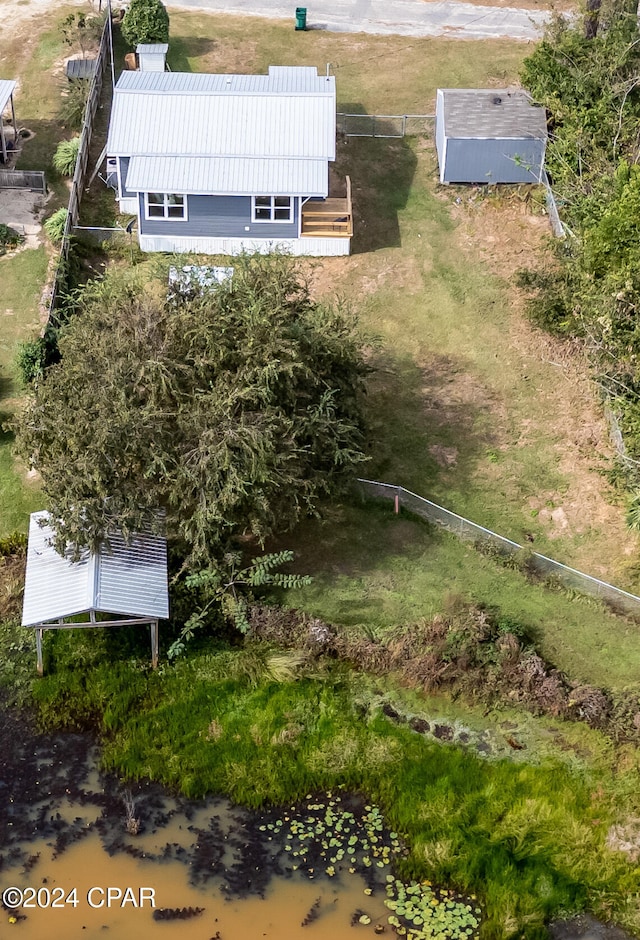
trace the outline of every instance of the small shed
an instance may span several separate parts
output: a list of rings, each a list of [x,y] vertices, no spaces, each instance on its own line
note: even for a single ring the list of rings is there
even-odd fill
[[[53,533],[48,512],[31,513],[29,532],[22,622],[22,626],[35,628],[38,660],[38,674],[43,674],[42,639],[44,630],[106,627],[132,625],[150,625],[153,667],[158,661],[158,621],[169,616],[166,539],[150,533],[138,534],[128,541],[118,532],[112,533],[96,552],[83,550],[78,560],[57,553],[52,543]]]
[[[168,44],[164,43],[157,43],[153,44],[138,44],[136,48],[136,53],[139,70],[147,72],[164,72],[166,67],[166,57],[168,50]]]
[[[542,177],[547,136],[546,112],[544,108],[535,106],[527,93],[520,89],[438,89],[436,104],[436,141],[441,183],[539,183]]]
[[[91,80],[96,72],[97,66],[97,58],[72,58],[67,61],[65,68],[66,76],[70,81],[81,80]]]

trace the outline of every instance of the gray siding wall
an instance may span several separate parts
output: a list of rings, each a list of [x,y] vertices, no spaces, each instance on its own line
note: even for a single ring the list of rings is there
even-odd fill
[[[223,196],[187,195],[188,221],[158,220],[147,220],[144,216],[144,193],[139,196],[140,206],[140,233],[155,235],[168,234],[190,236],[276,238],[298,238],[298,222],[299,200],[294,198],[294,221],[290,223],[251,223],[251,196]]]
[[[120,157],[119,160],[120,178],[122,186],[121,198],[126,198],[135,197],[136,193],[125,189],[125,185],[130,159],[129,157]]]
[[[541,167],[544,157],[545,144],[543,140],[524,139],[520,140],[488,139],[448,139],[446,149],[446,162],[443,182],[460,183],[534,183],[540,181]]]

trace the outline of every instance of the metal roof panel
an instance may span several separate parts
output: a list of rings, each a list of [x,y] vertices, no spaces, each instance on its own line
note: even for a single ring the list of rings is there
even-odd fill
[[[0,79],[0,115],[1,115],[9,101],[10,98],[17,86],[17,82],[13,80]]]
[[[305,158],[335,160],[335,82],[333,78],[319,78],[314,69],[281,67],[266,76],[219,75],[149,72],[123,72],[116,87],[109,129],[107,151],[111,156],[160,155],[185,156]]]
[[[77,563],[59,555],[52,544],[52,533],[47,512],[36,512],[30,518],[22,624],[29,626],[92,610],[131,615],[135,617],[166,618],[168,614],[167,560],[165,539],[149,534],[136,535],[128,545],[118,533],[109,535],[109,546],[103,544],[95,555],[86,549]]]
[[[137,192],[149,191],[173,193],[227,195],[253,195],[263,193],[274,195],[293,195],[326,197],[328,193],[328,169],[326,160],[294,159],[233,158],[192,157],[180,160],[165,156],[135,156],[130,159],[126,180],[126,191]]]

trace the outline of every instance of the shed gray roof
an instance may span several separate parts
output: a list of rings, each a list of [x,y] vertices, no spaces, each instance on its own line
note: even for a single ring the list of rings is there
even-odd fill
[[[136,48],[136,53],[141,54],[149,54],[166,55],[169,47],[167,43],[155,43],[153,44],[138,44]]]
[[[447,138],[511,138],[522,139],[526,138],[547,139],[546,113],[544,108],[535,106],[526,91],[514,89],[439,89],[438,94],[443,96],[444,109],[444,131]]]
[[[95,554],[85,550],[77,563],[58,554],[51,543],[52,533],[47,512],[31,513],[29,533],[22,624],[28,626],[93,610],[137,617],[168,618],[167,553],[165,539],[151,534],[136,535],[129,545],[118,533],[109,536],[111,552],[104,544]]]
[[[13,80],[0,79],[0,115],[1,115],[9,101],[9,100],[17,85],[17,82]]]
[[[220,75],[126,71],[122,73],[115,90],[106,151],[111,156],[217,157],[231,160],[244,157],[273,158],[335,159],[335,79],[318,76],[315,68],[271,67],[268,75]]]
[[[126,178],[126,190],[133,192],[165,192],[194,194],[239,195],[252,195],[256,194],[317,196],[324,197],[328,194],[328,168],[326,160],[245,158],[190,157],[178,160],[174,157],[154,156],[133,156],[130,161]]]
[[[66,77],[71,80],[92,78],[96,70],[97,64],[97,58],[78,58],[68,60],[66,64]]]

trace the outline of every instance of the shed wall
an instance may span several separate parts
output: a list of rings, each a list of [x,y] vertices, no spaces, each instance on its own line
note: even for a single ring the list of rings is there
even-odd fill
[[[458,183],[536,183],[540,181],[546,141],[531,138],[521,139],[455,139],[447,138],[446,143],[446,158],[441,173],[441,182]]]
[[[144,193],[139,196],[140,222],[140,234],[151,235],[168,235],[206,237],[244,237],[281,239],[298,237],[299,200],[294,198],[294,218],[292,223],[251,223],[251,196],[225,196],[187,195],[188,221],[157,220],[147,220],[144,216]]]
[[[446,159],[446,141],[444,125],[444,98],[442,90],[437,90],[436,107],[436,119],[435,124],[436,146],[440,171],[440,182],[445,182],[444,174]]]

